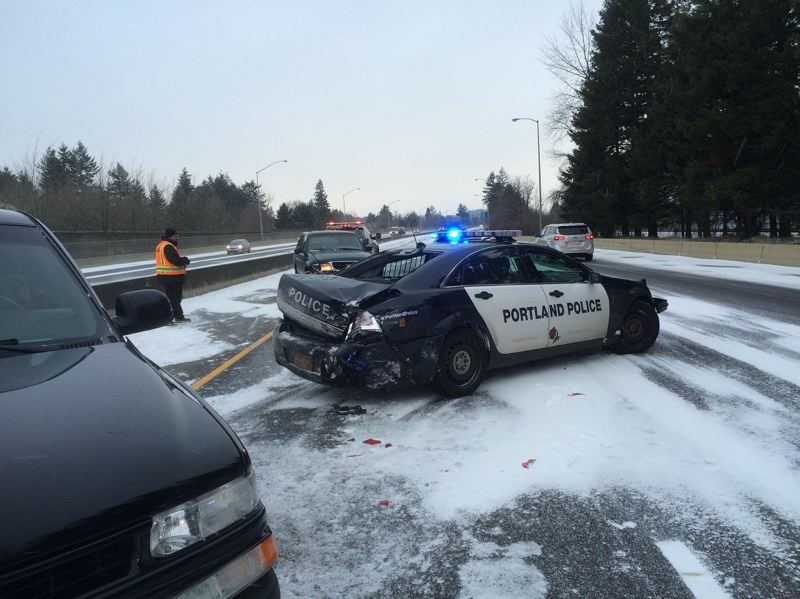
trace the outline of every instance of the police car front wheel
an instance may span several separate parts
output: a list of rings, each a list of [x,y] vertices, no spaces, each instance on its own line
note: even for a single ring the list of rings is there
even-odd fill
[[[434,381],[434,385],[443,395],[454,398],[470,394],[479,386],[484,377],[486,363],[485,354],[476,335],[466,330],[459,330],[449,334],[443,343],[439,366]]]
[[[658,314],[652,304],[639,300],[632,303],[622,323],[620,337],[613,349],[619,353],[638,353],[643,352],[653,345],[659,333],[660,326]]]

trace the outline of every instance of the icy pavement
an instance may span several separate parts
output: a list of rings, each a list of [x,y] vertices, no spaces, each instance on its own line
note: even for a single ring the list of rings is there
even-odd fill
[[[364,389],[330,389],[299,379],[276,365],[268,342],[203,390],[203,395],[225,416],[246,443],[258,471],[259,488],[283,555],[277,569],[285,597],[797,597],[800,577],[800,327],[661,288],[671,307],[661,316],[662,332],[654,347],[645,355],[621,356],[599,351],[495,371],[472,397],[443,401],[426,388],[377,395]],[[184,301],[193,322],[131,336],[143,352],[190,383],[271,329],[278,314],[273,300],[279,274]],[[776,284],[773,268],[747,264],[752,283]],[[333,404],[362,405],[365,415],[338,415]]]

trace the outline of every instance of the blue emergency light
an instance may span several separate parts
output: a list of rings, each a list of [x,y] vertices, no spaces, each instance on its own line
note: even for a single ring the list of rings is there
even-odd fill
[[[462,234],[461,230],[457,228],[452,228],[447,231],[447,236],[451,242],[458,242]]]

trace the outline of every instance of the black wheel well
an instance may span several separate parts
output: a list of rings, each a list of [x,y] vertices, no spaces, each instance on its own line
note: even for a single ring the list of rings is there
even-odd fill
[[[491,337],[487,331],[482,326],[473,324],[466,324],[466,323],[454,327],[451,329],[444,335],[442,343],[444,343],[445,339],[454,333],[460,331],[466,331],[476,335],[482,344],[487,362],[487,364],[491,354],[492,344]]]

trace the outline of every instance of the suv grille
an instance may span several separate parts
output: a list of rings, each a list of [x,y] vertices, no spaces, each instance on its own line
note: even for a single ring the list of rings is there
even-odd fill
[[[331,263],[336,270],[341,270],[348,267],[354,263],[353,261],[335,261]]]
[[[49,561],[0,578],[0,597],[24,597],[28,599],[51,598],[72,598],[91,592],[125,577],[131,571],[134,555],[134,538],[129,532],[123,539],[116,539],[79,550],[66,556],[61,556]]]

